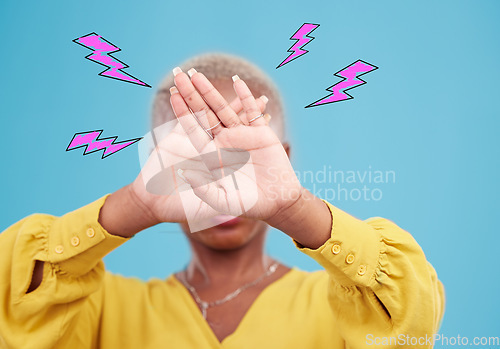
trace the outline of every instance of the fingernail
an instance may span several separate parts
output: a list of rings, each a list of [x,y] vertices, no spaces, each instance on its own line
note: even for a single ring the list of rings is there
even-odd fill
[[[179,67],[175,67],[173,70],[173,72],[174,76],[175,76],[182,72],[182,69]]]
[[[263,95],[259,98],[266,104],[267,104],[269,100],[265,95]]]
[[[191,77],[197,72],[194,68],[190,68],[192,69],[189,69],[187,73],[188,73],[189,77]]]
[[[239,76],[238,75],[234,75],[232,78],[233,82],[237,82],[235,81],[240,80]]]
[[[172,95],[176,93],[179,93],[178,89],[174,86],[170,88],[170,94]]]
[[[269,123],[271,119],[271,115],[270,114],[266,114],[263,116],[265,120]]]
[[[184,171],[183,170],[179,168],[177,171],[177,172],[179,176],[183,181],[187,183],[187,179],[186,178],[183,174]]]

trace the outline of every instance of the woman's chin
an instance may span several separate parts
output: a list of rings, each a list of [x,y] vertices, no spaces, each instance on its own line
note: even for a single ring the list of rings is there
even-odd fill
[[[251,238],[251,231],[247,230],[245,226],[238,226],[238,224],[228,225],[223,225],[215,226],[198,233],[195,233],[198,241],[209,247],[216,249],[233,249],[238,248],[246,244]]]
[[[191,238],[199,242],[208,247],[219,250],[228,250],[240,248],[250,241],[260,229],[256,229],[256,225],[260,223],[260,222],[239,217],[225,216],[220,216],[214,217],[214,224],[218,223],[218,224],[209,228],[192,234]]]

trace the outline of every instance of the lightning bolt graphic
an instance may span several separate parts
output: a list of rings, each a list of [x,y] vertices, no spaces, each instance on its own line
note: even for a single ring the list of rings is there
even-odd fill
[[[151,86],[121,70],[129,66],[110,55],[111,54],[122,50],[94,32],[73,40],[76,43],[93,51],[93,52],[86,56],[86,58],[109,68],[98,74],[99,75],[148,87],[152,87]]]
[[[361,60],[359,60],[333,74],[344,79],[343,80],[333,85],[325,90],[330,91],[333,93],[305,107],[307,108],[350,99],[354,98],[344,91],[346,91],[367,83],[359,77],[379,68]]]
[[[67,151],[73,150],[81,147],[85,147],[83,155],[85,155],[104,149],[103,153],[102,158],[103,159],[137,142],[143,138],[132,139],[115,143],[117,136],[108,138],[98,139],[98,138],[104,130],[97,130],[85,132],[77,133],[76,132],[66,150]]]
[[[308,35],[308,34],[312,33],[320,24],[304,23],[290,38],[290,40],[298,40],[295,44],[290,47],[287,52],[292,52],[280,65],[276,67],[276,69],[282,66],[303,55],[308,52],[302,48],[315,38]]]

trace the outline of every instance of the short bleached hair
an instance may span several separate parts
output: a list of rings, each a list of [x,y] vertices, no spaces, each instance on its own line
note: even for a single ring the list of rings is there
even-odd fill
[[[245,59],[237,56],[221,53],[209,53],[190,58],[179,66],[184,71],[193,68],[202,73],[211,81],[216,85],[218,81],[231,81],[231,77],[236,74],[245,81],[256,98],[265,95],[269,100],[265,112],[270,114],[272,117],[269,125],[274,131],[282,142],[285,140],[284,110],[280,93],[272,80],[259,68]],[[164,124],[174,118],[174,114],[169,101],[170,95],[169,88],[175,85],[173,75],[171,72],[160,84],[154,98],[152,112],[152,129]]]

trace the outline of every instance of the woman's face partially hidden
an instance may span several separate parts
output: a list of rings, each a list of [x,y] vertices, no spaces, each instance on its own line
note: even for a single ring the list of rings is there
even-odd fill
[[[235,218],[226,222],[198,232],[192,233],[189,230],[188,223],[180,223],[182,230],[188,238],[196,241],[212,249],[219,250],[233,250],[242,247],[252,240],[257,236],[265,233],[267,229],[267,224],[261,221],[253,220],[240,217],[235,217]],[[221,219],[218,217],[214,217],[213,220]]]
[[[217,216],[212,219],[213,227],[193,233],[191,233],[187,223],[180,223],[181,228],[187,237],[200,243],[212,249],[219,250],[230,250],[237,249],[245,245],[256,237],[266,233],[268,225],[261,221],[249,219],[241,217],[235,217],[227,222],[227,216]],[[231,81],[227,82],[213,82],[214,85],[225,98],[229,102],[236,98]],[[288,155],[289,149],[288,144],[283,144]],[[257,91],[256,97],[260,96]]]

